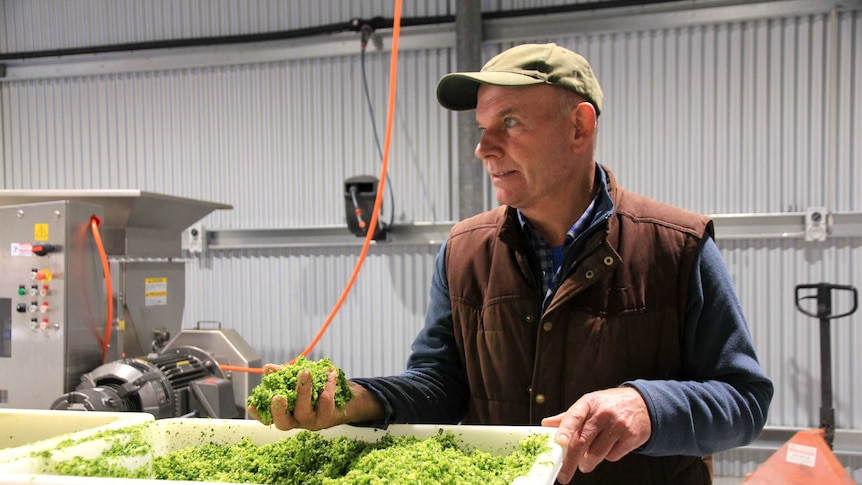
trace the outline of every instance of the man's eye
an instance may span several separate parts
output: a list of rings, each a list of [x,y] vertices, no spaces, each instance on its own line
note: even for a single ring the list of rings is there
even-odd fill
[[[505,119],[504,120],[504,125],[508,128],[510,128],[516,125],[517,123],[515,119],[511,118],[507,118]]]

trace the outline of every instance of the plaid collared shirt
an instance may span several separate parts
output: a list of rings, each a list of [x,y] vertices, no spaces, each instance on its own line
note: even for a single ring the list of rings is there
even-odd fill
[[[593,199],[585,211],[567,232],[564,242],[561,246],[551,247],[538,232],[534,230],[523,216],[520,210],[516,211],[522,227],[530,241],[538,262],[545,296],[545,305],[549,300],[550,296],[554,294],[556,277],[560,270],[563,260],[564,251],[568,249],[577,237],[585,231],[593,219],[594,215],[595,199]]]

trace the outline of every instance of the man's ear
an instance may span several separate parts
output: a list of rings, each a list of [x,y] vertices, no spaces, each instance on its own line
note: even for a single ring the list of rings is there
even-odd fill
[[[591,146],[595,137],[597,128],[597,116],[595,108],[590,102],[581,102],[575,108],[572,113],[575,128],[574,141],[575,145],[579,148]]]

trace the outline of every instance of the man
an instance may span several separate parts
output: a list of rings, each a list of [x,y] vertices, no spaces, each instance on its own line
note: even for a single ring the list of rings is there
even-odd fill
[[[593,159],[603,93],[586,59],[566,49],[549,44],[516,46],[491,59],[480,72],[448,74],[439,81],[437,94],[440,105],[453,110],[475,109],[480,138],[475,151],[490,175],[500,207],[456,224],[438,255],[425,326],[414,342],[406,371],[396,376],[352,380],[355,397],[344,412],[334,409],[334,379],[329,380],[316,408],[311,406],[308,376],[300,376],[299,399],[292,415],[281,397],[272,401],[276,427],[319,429],[347,422],[404,423],[540,424],[558,428],[555,440],[567,451],[558,480],[563,483],[711,483],[711,453],[750,443],[762,430],[773,391],[772,382],[762,373],[728,272],[714,242],[710,219],[639,196],[620,188],[611,172]]]

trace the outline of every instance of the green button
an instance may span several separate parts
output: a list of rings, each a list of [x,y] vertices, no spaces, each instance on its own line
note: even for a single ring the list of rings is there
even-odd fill
[[[18,290],[18,294],[23,296],[24,295],[26,294],[26,289],[24,285],[20,285]]]

